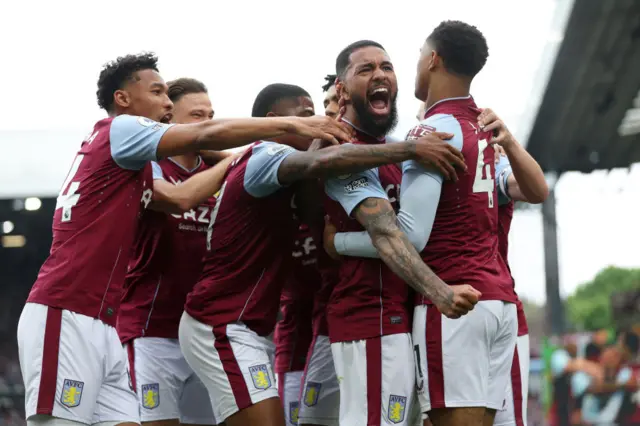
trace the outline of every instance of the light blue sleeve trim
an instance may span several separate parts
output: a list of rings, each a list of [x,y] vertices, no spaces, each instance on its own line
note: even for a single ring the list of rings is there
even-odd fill
[[[400,192],[400,202],[401,208],[398,214],[398,221],[400,229],[406,234],[409,240],[418,252],[422,252],[427,244],[433,227],[441,193],[442,187],[442,179],[439,179],[431,173],[425,173],[415,168],[408,168],[403,174],[402,182]]]
[[[261,198],[269,196],[287,185],[281,184],[278,179],[278,169],[285,158],[297,151],[297,150],[289,146],[272,142],[263,142],[252,147],[252,152],[246,167],[244,179],[244,187],[247,192],[254,197]]]
[[[151,161],[152,171],[152,176],[155,181],[157,179],[161,180],[165,180],[161,167],[157,162],[153,161],[152,163]]]
[[[389,199],[380,182],[377,168],[361,172],[328,179],[325,182],[325,191],[328,196],[341,204],[344,209],[350,217],[355,208],[363,201],[368,198],[376,198]]]
[[[571,358],[567,351],[562,349],[558,349],[553,352],[550,361],[550,367],[553,377],[558,377],[565,373],[564,372],[571,359]]]
[[[584,372],[579,371],[574,373],[571,377],[571,384],[572,394],[577,397],[585,393],[591,384],[593,379],[590,375]]]
[[[495,168],[496,184],[498,191],[498,201],[499,205],[503,205],[509,203],[511,200],[508,190],[508,178],[512,173],[512,169],[509,161],[507,157],[503,155],[501,155],[498,163]]]
[[[141,169],[149,161],[155,161],[157,158],[157,148],[160,141],[165,132],[173,125],[156,122],[144,117],[125,115],[119,115],[113,119],[110,128],[110,147],[112,157],[117,164],[124,169],[137,170]]]
[[[462,129],[460,124],[454,116],[447,114],[435,114],[422,121],[407,134],[407,140],[417,139],[422,136],[435,131],[454,134],[453,138],[447,141],[458,150],[462,150],[464,141]],[[441,182],[444,180],[442,176],[438,171],[427,169],[415,160],[403,161],[403,173],[410,169],[416,169],[430,175]]]
[[[400,193],[400,202],[401,208],[397,217],[399,229],[406,234],[409,240],[419,253],[426,247],[435,219],[442,185],[442,181],[435,178],[430,174],[426,174],[414,168],[410,168],[403,175]],[[338,253],[342,255],[361,257],[378,258],[379,254],[373,244],[370,235],[366,232],[350,232],[346,233],[337,233],[334,240],[334,245]]]

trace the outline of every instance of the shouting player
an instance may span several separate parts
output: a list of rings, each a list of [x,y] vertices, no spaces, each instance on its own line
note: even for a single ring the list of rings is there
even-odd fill
[[[339,111],[339,100],[337,95],[335,83],[336,83],[336,74],[328,74],[325,78],[326,84],[322,86],[323,91],[325,95],[323,103],[325,110],[325,115],[334,118],[338,117]]]
[[[216,424],[206,388],[183,359],[178,340],[178,328],[187,294],[195,284],[201,271],[208,222],[216,201],[211,196],[220,186],[226,167],[209,168],[196,153],[190,153],[181,156],[171,157],[153,163],[153,201],[143,214],[137,232],[133,255],[127,273],[124,293],[117,321],[117,332],[128,350],[132,381],[140,402],[140,413],[143,424],[164,426],[183,424]],[[168,83],[168,94],[174,105],[172,122],[184,124],[201,122],[212,119],[214,114],[206,87],[198,80],[183,78]],[[155,209],[168,210],[177,214],[170,215]]]
[[[486,109],[479,115],[479,124],[486,131],[493,131],[494,135],[489,143],[498,144],[504,151],[504,155],[497,155],[496,172],[496,188],[499,202],[498,213],[499,226],[498,233],[500,253],[508,267],[508,236],[514,209],[514,201],[522,201],[535,204],[544,202],[548,195],[548,188],[542,169],[529,153],[520,145],[503,122],[490,109]],[[527,408],[529,365],[530,358],[528,328],[522,303],[518,297],[516,302],[518,327],[517,342],[511,369],[511,379],[507,388],[504,408],[497,412],[494,422],[494,426],[512,425],[527,426]]]
[[[327,117],[281,117],[266,119],[209,120],[191,124],[169,124],[173,105],[167,94],[167,86],[157,71],[157,58],[152,54],[124,56],[106,65],[99,76],[97,96],[99,104],[110,116],[99,121],[81,145],[59,194],[53,221],[53,241],[49,256],[43,265],[22,312],[18,327],[19,358],[25,387],[25,409],[28,424],[59,425],[71,422],[107,425],[139,423],[139,409],[128,371],[127,357],[114,328],[138,213],[152,201],[152,176],[149,161],[206,149],[220,150],[240,146],[257,139],[294,134],[331,140],[348,140],[351,136],[342,125]]]
[[[417,359],[417,388],[422,411],[427,413],[435,426],[454,425],[492,425],[496,410],[502,407],[510,373],[517,333],[516,298],[511,277],[498,248],[498,202],[495,189],[494,149],[489,145],[491,133],[482,130],[477,122],[480,113],[469,93],[472,78],[483,68],[488,56],[486,40],[476,28],[458,21],[447,21],[440,24],[427,39],[422,48],[416,80],[416,97],[426,103],[426,119],[409,132],[409,137],[418,137],[436,131],[455,134],[449,142],[461,151],[470,170],[456,182],[444,182],[440,173],[411,161],[403,163],[402,188],[398,221],[409,239],[421,251],[424,260],[438,276],[449,284],[471,284],[481,297],[476,308],[467,315],[454,321],[438,308],[436,299],[418,295],[414,314],[413,337]],[[383,258],[385,249],[374,238],[372,243],[367,235],[351,233],[335,236],[335,245],[339,253],[363,256],[376,256],[375,245]],[[381,206],[372,206],[371,210],[380,215]]]
[[[305,152],[310,142],[309,138],[276,137],[253,144],[230,168],[217,200],[217,204],[209,225],[208,248],[202,276],[192,292],[188,296],[179,331],[181,346],[186,359],[205,384],[214,403],[214,413],[218,421],[225,421],[229,426],[250,425],[284,425],[282,406],[275,388],[272,367],[273,345],[267,338],[275,326],[281,290],[291,261],[290,243],[294,232],[292,213],[290,208],[293,191],[290,184],[303,179],[341,175],[411,158],[419,159],[426,163],[444,161],[451,153],[442,149],[443,143],[437,136],[430,136],[417,141],[371,146],[340,146]],[[297,86],[273,85],[265,88],[257,97],[253,111],[253,116],[307,116],[313,114],[313,104],[307,92]]]
[[[380,247],[384,261],[352,257],[343,259],[340,265],[339,280],[332,292],[327,308],[327,315],[333,356],[340,385],[340,424],[408,424],[413,421],[415,375],[409,304],[409,289],[404,281],[421,293],[434,299],[442,311],[453,316],[463,315],[473,307],[474,292],[467,286],[460,286],[453,290],[435,276],[424,263],[412,245],[397,227],[394,214],[400,194],[401,170],[394,163],[356,174],[349,174],[326,181],[326,191],[331,200],[326,207],[331,221],[342,232],[366,230]],[[337,57],[336,69],[339,80],[338,92],[347,105],[343,120],[354,127],[358,143],[370,146],[384,146],[386,136],[397,123],[396,101],[397,81],[393,66],[384,48],[376,42],[365,40],[348,45]],[[389,209],[385,217],[391,220],[386,225],[376,209],[380,203]],[[456,155],[451,156],[457,165],[464,167],[462,160]],[[454,169],[447,163],[441,170]],[[330,238],[326,243],[330,246],[334,244]]]

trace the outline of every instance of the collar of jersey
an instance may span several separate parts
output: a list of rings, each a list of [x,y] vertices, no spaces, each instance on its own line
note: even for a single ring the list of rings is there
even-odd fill
[[[435,107],[435,106],[445,102],[461,100],[467,100],[472,99],[472,95],[467,95],[469,96],[461,97],[457,97],[441,99],[429,107],[425,112],[423,119],[425,119],[427,115],[427,113]]]
[[[190,170],[185,167],[170,157],[168,157],[168,159],[183,170],[189,173],[193,173],[200,167],[202,162],[202,159],[199,155],[197,158],[197,162],[193,169]]]

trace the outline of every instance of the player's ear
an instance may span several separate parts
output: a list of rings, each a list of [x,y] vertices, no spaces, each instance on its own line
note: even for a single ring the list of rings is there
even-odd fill
[[[269,111],[266,115],[266,117],[277,117],[279,116],[275,113],[271,111]]]
[[[340,99],[342,98],[345,102],[346,101],[350,100],[350,94],[348,90],[342,81],[338,80],[337,80],[335,85],[336,87],[336,94],[339,100]]]
[[[429,70],[432,71],[436,68],[436,66],[440,65],[441,59],[435,50],[432,50],[430,56],[429,66]]]
[[[130,104],[130,98],[129,93],[123,90],[116,90],[114,94],[114,105],[116,105],[123,108],[127,108]]]

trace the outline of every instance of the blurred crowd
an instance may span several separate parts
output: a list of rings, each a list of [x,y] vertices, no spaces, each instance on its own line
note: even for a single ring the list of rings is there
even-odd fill
[[[549,385],[546,397],[547,421],[552,426],[577,425],[640,425],[640,365],[638,358],[640,339],[636,330],[611,331],[603,330],[589,335],[564,336],[563,343],[555,347],[548,346],[543,352],[546,380]]]
[[[15,305],[15,300],[10,297],[0,297],[0,426],[13,426],[25,424],[24,415],[24,391],[18,358],[18,352],[16,338],[16,330],[18,318],[13,314],[15,310],[11,309],[11,305]]]

